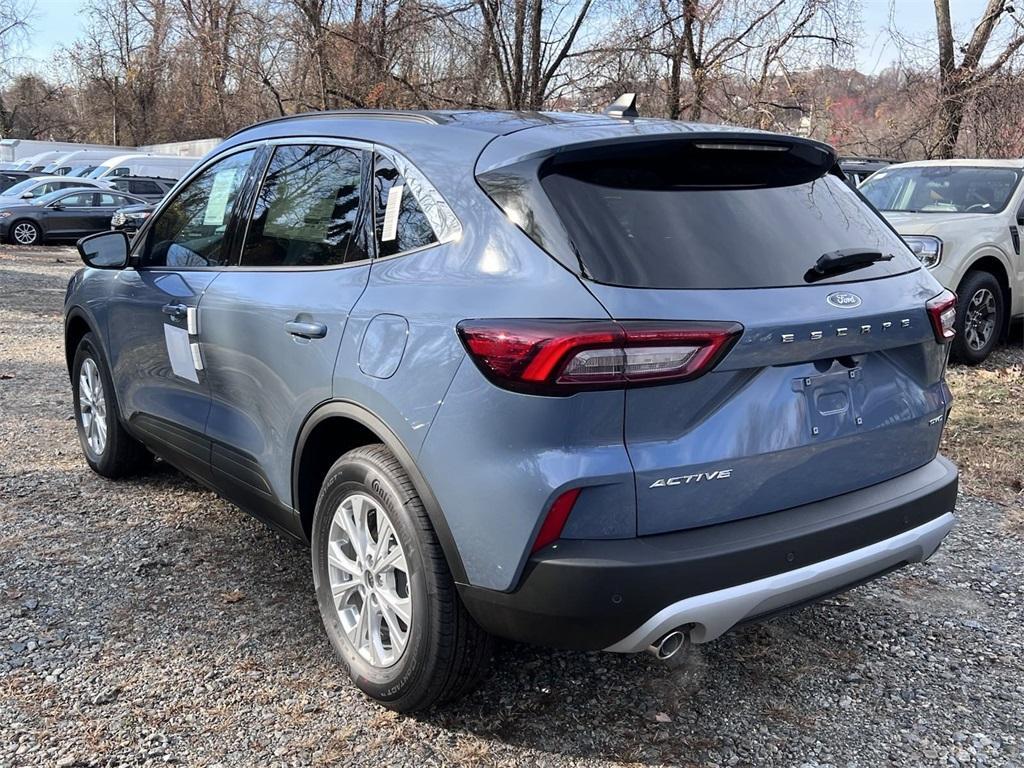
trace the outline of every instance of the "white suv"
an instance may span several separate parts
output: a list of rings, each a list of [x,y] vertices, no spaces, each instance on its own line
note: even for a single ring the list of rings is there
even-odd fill
[[[940,160],[900,164],[877,171],[860,186],[860,192],[879,209],[939,281],[959,295],[953,356],[972,365],[985,359],[1008,328],[1010,319],[1024,314],[1024,258],[1021,254],[1021,230],[1024,226],[1024,160]]]

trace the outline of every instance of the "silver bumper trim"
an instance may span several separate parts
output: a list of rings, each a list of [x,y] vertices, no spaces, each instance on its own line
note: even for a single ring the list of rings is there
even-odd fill
[[[664,634],[683,625],[692,624],[691,642],[702,643],[714,640],[743,620],[807,601],[832,592],[906,562],[923,562],[931,556],[955,524],[953,513],[945,514],[920,526],[874,544],[798,569],[716,591],[687,598],[664,608],[626,637],[605,650],[613,652],[632,653],[644,650]]]

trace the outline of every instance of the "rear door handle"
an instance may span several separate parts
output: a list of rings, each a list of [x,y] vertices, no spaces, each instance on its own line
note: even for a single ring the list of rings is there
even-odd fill
[[[163,313],[175,319],[180,319],[186,316],[188,308],[185,304],[167,304],[162,307]]]
[[[288,333],[298,337],[310,339],[317,339],[324,338],[328,331],[326,324],[312,321],[306,321],[294,320],[285,323],[285,328]]]

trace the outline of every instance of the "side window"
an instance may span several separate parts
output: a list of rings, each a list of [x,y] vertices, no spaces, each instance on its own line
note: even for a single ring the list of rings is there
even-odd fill
[[[94,206],[94,193],[82,193],[64,196],[57,202],[65,208],[74,207],[90,207]]]
[[[435,243],[437,239],[412,190],[391,161],[378,154],[374,159],[375,232],[378,246],[378,255],[382,257],[393,255]]]
[[[235,201],[256,151],[247,150],[229,156],[206,169],[182,188],[151,226],[141,257],[142,266],[221,266],[229,255],[223,251],[225,237]]]
[[[282,145],[276,148],[257,196],[241,256],[241,266],[260,267],[300,267],[335,265],[367,258],[359,235],[362,152],[338,146]]]
[[[134,204],[134,201],[130,201],[123,196],[107,193],[101,193],[99,196],[99,201],[98,205],[103,207],[120,206],[122,207],[128,205]]]

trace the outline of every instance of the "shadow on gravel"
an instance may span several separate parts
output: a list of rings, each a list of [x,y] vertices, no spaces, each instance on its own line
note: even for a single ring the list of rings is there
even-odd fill
[[[817,677],[838,686],[836,675],[853,668],[860,658],[856,635],[851,633],[849,646],[842,645],[843,630],[834,626],[828,635],[841,641],[825,642],[802,625],[810,616],[805,613],[781,617],[759,625],[742,628],[708,646],[695,646],[684,662],[672,669],[646,654],[623,656],[618,654],[561,652],[510,644],[498,649],[492,675],[469,699],[421,719],[434,725],[513,745],[580,759],[605,759],[644,764],[703,764],[708,750],[733,752],[737,723],[750,723],[750,729],[767,728],[796,740],[814,730],[820,712],[808,708],[807,681]],[[820,626],[834,624],[842,605],[818,605],[814,619]]]

